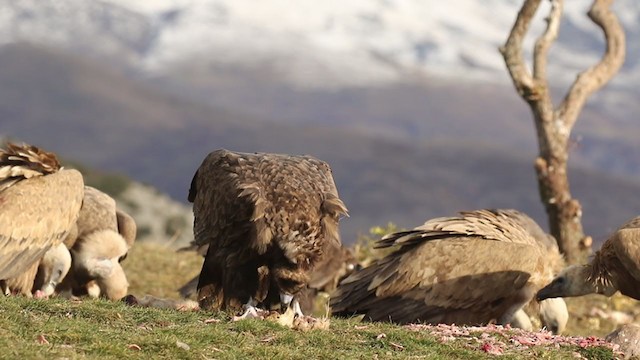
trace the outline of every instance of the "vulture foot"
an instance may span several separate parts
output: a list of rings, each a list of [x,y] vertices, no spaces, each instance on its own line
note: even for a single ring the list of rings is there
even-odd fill
[[[253,298],[250,298],[248,302],[244,305],[245,311],[242,315],[238,316],[234,316],[232,320],[236,321],[255,318],[264,319],[268,315],[268,311],[256,307],[257,303]]]
[[[44,291],[40,290],[36,290],[33,296],[36,299],[47,299],[50,297]]]
[[[295,316],[301,317],[304,316],[299,303],[292,295],[286,293],[282,293],[280,294],[281,302],[282,304],[288,308],[285,312],[285,313],[289,311],[289,309],[292,309]]]

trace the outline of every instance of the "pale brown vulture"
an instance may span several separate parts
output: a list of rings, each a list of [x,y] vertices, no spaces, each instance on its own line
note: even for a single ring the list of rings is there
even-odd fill
[[[93,297],[102,296],[112,300],[117,300],[125,296],[128,288],[128,284],[124,271],[119,263],[124,258],[135,240],[136,225],[134,220],[127,214],[117,209],[115,200],[103,192],[92,187],[86,186],[83,204],[74,230],[75,238],[68,237],[64,242],[70,247],[71,255],[73,260],[71,270],[57,290],[61,292],[71,292],[75,295],[82,295],[87,294]]]
[[[412,230],[386,235],[376,245],[381,248],[396,247],[393,252],[343,280],[331,299],[332,313],[341,316],[363,314],[366,320],[402,323],[422,322],[434,324],[440,323],[478,325],[494,322],[505,324],[512,320],[513,315],[532,299],[537,290],[553,277],[553,273],[547,263],[546,254],[524,227],[507,212],[499,210],[462,211],[459,216],[433,219]]]
[[[39,263],[48,250],[62,242],[70,231],[78,216],[84,193],[82,176],[77,170],[63,170],[55,154],[44,151],[34,146],[8,144],[6,150],[0,150],[0,284],[4,293],[18,293],[30,296]]]
[[[566,268],[550,283],[537,293],[538,300],[556,297],[573,297],[595,293],[610,296],[619,291],[625,295],[640,301],[640,217],[636,217],[622,226],[611,236],[605,241],[600,250],[596,252],[591,261],[585,265],[573,265]]]
[[[193,203],[194,219],[194,238],[197,245],[209,244],[198,282],[198,301],[203,309],[239,309],[244,305],[247,311],[256,310],[255,306],[269,308],[280,305],[301,314],[295,295],[307,285],[314,265],[321,261],[326,243],[340,244],[338,225],[340,217],[347,214],[347,209],[339,197],[329,165],[313,157],[262,153],[238,153],[221,149],[209,154],[197,170],[191,183],[188,199]]]

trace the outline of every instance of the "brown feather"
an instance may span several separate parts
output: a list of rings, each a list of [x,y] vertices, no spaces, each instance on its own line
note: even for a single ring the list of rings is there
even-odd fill
[[[12,278],[25,271],[41,258],[48,249],[64,240],[77,218],[83,195],[83,184],[82,175],[74,170],[61,170],[55,156],[31,146],[18,147],[14,145],[9,145],[9,150],[0,152],[0,168],[5,169],[11,167],[12,171],[6,173],[4,179],[13,178],[14,182],[0,191],[0,279]],[[39,172],[38,176],[15,170],[22,168]]]
[[[301,290],[309,280],[309,272],[322,257],[322,249],[328,241],[339,245],[338,223],[340,216],[346,215],[347,209],[339,198],[329,166],[314,157],[259,153],[253,154],[238,153],[225,150],[217,150],[207,156],[195,174],[190,187],[189,198],[194,204],[194,238],[197,245],[209,245],[199,280],[199,300],[203,308],[237,308],[266,287],[270,289],[265,299],[278,298],[279,294],[271,294],[276,291],[294,294]],[[258,275],[258,267],[268,267],[269,281]]]
[[[83,295],[87,293],[88,287],[95,283],[95,289],[100,289],[101,294],[110,299],[114,299],[123,296],[128,286],[125,274],[117,261],[124,258],[135,240],[136,232],[135,220],[129,215],[122,211],[117,209],[115,200],[105,193],[93,187],[85,186],[84,197],[77,222],[75,224],[75,238],[67,238],[65,242],[70,248],[73,259],[73,265],[64,281],[57,288],[58,292],[70,292],[76,295]],[[112,260],[113,273],[108,278],[92,274],[92,269],[87,267],[85,260],[94,259]]]
[[[129,248],[131,248],[136,240],[137,232],[137,226],[135,220],[128,214],[122,210],[116,209],[117,227],[118,231],[126,241]]]
[[[469,212],[461,212],[460,216],[433,219],[414,229],[385,236],[378,244],[382,247],[399,246],[396,250],[368,267],[356,272],[341,282],[331,301],[332,311],[338,315],[364,314],[366,319],[376,321],[444,323],[468,324],[473,325],[508,320],[513,312],[521,307],[532,298],[536,290],[543,286],[552,276],[546,263],[543,250],[521,224],[508,212],[500,210],[480,210]]]
[[[0,150],[0,279],[8,280],[4,283],[11,292],[30,295],[40,260],[51,247],[59,244],[68,236],[78,216],[83,194],[83,176],[75,170],[61,170],[60,164],[55,155],[33,146],[8,144],[6,150]]]
[[[592,269],[590,279],[600,288],[614,287],[621,291],[623,294],[634,298],[640,301],[640,226],[640,217],[631,220],[622,226],[604,243],[599,251],[595,255],[591,263]]]
[[[6,284],[11,294],[17,295],[21,295],[29,297],[33,296],[32,295],[32,291],[37,273],[39,261],[33,263],[23,272],[15,277],[6,280]]]

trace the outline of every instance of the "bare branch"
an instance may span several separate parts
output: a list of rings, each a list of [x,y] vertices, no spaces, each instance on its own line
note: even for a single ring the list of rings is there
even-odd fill
[[[559,108],[558,110],[557,117],[563,120],[569,130],[572,128],[586,100],[591,94],[599,89],[611,79],[618,71],[624,62],[625,54],[625,33],[616,16],[610,9],[613,0],[595,0],[588,13],[589,18],[602,29],[605,38],[606,50],[600,62],[583,72],[579,74]]]
[[[526,0],[518,14],[516,21],[504,46],[499,49],[502,54],[511,77],[518,92],[528,103],[532,98],[536,98],[536,85],[533,78],[526,66],[522,52],[522,44],[529,27],[530,23],[536,12],[540,4],[541,0]]]
[[[549,16],[546,20],[547,22],[547,27],[545,31],[535,43],[534,52],[534,57],[533,70],[534,78],[538,81],[544,81],[546,85],[546,74],[547,56],[550,46],[557,38],[559,30],[560,22],[563,10],[563,5],[562,1],[556,0],[551,0],[551,7]]]

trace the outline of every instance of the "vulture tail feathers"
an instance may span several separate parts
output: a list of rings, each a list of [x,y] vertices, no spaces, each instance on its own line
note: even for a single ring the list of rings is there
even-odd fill
[[[220,268],[206,259],[198,279],[197,290],[197,299],[202,309],[214,309],[216,310],[221,309],[224,303],[224,295],[222,278],[223,274]]]

